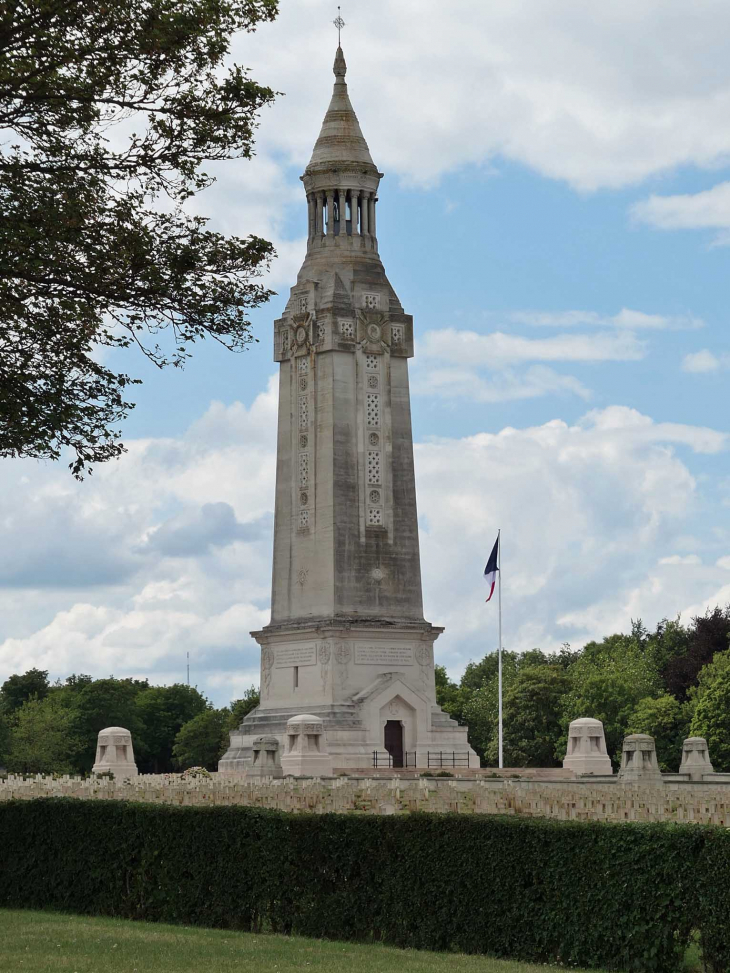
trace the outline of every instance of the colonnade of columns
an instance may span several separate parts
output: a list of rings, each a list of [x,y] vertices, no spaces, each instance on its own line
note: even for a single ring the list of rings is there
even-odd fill
[[[339,235],[376,237],[376,204],[377,198],[374,191],[335,189],[333,190],[319,191],[308,194],[308,235],[310,241],[317,237]],[[350,215],[347,219],[348,206]]]

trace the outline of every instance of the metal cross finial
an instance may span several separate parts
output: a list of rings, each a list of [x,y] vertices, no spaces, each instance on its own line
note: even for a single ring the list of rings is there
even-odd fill
[[[341,8],[338,4],[338,14],[337,18],[333,22],[338,30],[338,47],[341,46],[341,29],[346,25],[340,14]]]

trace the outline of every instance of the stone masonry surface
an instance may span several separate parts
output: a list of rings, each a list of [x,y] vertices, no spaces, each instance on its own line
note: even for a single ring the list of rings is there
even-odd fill
[[[730,783],[703,783],[669,782],[651,784],[556,781],[498,780],[446,778],[292,778],[249,781],[216,773],[209,778],[184,780],[178,775],[146,775],[126,780],[36,777],[25,778],[10,776],[0,782],[0,800],[58,797],[129,800],[180,805],[232,805],[255,806],[293,812],[389,814],[415,812],[502,814],[570,820],[626,822],[686,822],[730,827]]]

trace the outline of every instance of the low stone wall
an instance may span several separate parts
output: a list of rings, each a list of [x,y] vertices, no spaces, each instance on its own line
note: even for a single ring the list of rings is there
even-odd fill
[[[378,814],[418,811],[449,813],[512,814],[569,820],[694,822],[730,827],[730,783],[667,782],[647,785],[584,780],[556,781],[426,778],[405,780],[400,778],[294,778],[252,781],[216,774],[210,777],[184,780],[178,775],[146,775],[127,780],[34,777],[26,779],[11,776],[0,782],[0,800],[58,797],[144,801],[182,805],[248,805],[297,812],[360,812]]]

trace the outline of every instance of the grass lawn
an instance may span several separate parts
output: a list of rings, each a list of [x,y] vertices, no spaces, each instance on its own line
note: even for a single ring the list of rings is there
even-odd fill
[[[544,973],[545,967],[471,956],[398,950],[377,945],[361,945],[296,938],[63,915],[55,913],[0,910],[0,972],[5,973],[142,973],[228,973],[232,971],[334,973],[445,973]]]

